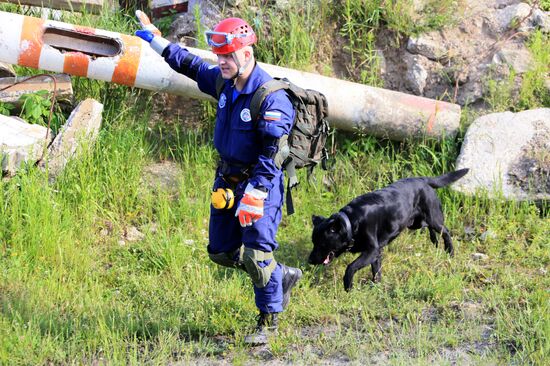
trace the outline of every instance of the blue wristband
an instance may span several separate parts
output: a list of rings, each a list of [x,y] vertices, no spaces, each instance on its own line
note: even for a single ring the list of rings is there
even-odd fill
[[[137,30],[135,33],[136,36],[144,40],[145,41],[150,43],[153,40],[154,36],[152,32],[148,30]]]

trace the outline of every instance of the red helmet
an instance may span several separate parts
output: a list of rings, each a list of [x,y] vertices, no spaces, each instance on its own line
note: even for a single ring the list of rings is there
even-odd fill
[[[226,54],[234,52],[245,47],[256,43],[257,38],[251,26],[245,21],[239,18],[227,18],[216,25],[213,31],[207,31],[206,33],[207,42],[212,48],[212,52],[216,54]]]

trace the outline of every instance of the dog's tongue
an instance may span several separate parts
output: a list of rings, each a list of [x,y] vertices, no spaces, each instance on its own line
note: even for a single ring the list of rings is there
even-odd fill
[[[331,259],[330,260],[330,256],[331,255],[327,256],[323,263],[325,265],[329,264]]]

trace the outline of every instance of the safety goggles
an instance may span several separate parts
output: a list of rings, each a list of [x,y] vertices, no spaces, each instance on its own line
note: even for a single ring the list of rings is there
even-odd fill
[[[235,38],[243,38],[247,37],[252,34],[248,33],[238,34],[234,34],[223,32],[207,31],[205,33],[207,42],[209,46],[214,47],[221,47],[227,45],[231,45]],[[221,40],[221,42],[215,42],[213,38],[214,36],[217,40]]]

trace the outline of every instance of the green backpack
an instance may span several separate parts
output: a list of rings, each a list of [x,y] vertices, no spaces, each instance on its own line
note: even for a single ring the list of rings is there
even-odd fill
[[[299,184],[296,173],[296,169],[307,168],[308,178],[318,164],[326,171],[327,167],[328,153],[325,145],[330,129],[327,119],[328,113],[328,106],[326,98],[322,93],[314,90],[300,88],[285,78],[275,78],[263,84],[254,94],[251,101],[250,110],[253,122],[258,119],[262,103],[268,95],[281,89],[285,90],[291,101],[295,111],[294,123],[289,135],[279,140],[279,151],[275,159],[276,164],[286,170],[288,180],[287,185],[286,202],[288,216],[294,213],[291,190]],[[218,96],[223,89],[224,81],[220,77],[217,82]]]

